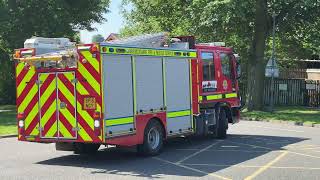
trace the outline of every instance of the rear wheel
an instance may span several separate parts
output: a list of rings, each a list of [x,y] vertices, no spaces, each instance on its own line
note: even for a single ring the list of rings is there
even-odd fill
[[[74,146],[75,150],[74,151],[75,154],[92,154],[97,152],[100,146],[100,144],[91,144],[79,143],[75,143]]]
[[[163,145],[163,129],[161,125],[158,121],[154,120],[151,120],[147,125],[144,132],[144,139],[143,144],[137,146],[138,153],[144,155],[151,156],[159,154],[161,152]]]
[[[225,139],[227,136],[227,132],[228,124],[226,114],[226,112],[224,108],[220,107],[218,110],[218,116],[216,130],[216,137],[219,139]]]

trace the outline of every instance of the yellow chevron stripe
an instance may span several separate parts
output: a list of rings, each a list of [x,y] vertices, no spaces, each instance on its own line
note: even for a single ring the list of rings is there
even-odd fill
[[[87,51],[81,51],[81,53],[84,57],[93,67],[98,73],[100,72],[99,65],[99,63],[97,59],[93,57],[92,56],[91,52]]]
[[[58,88],[60,91],[65,97],[69,102],[70,104],[74,106],[75,101],[74,94],[72,94],[69,90],[59,78],[58,80]]]
[[[43,136],[47,137],[54,137],[54,136],[57,131],[57,122],[56,120],[50,128],[46,135]]]
[[[46,92],[42,92],[40,99],[40,103],[41,107],[43,106],[50,96],[55,90],[56,88],[56,83],[54,79],[50,84],[45,91]]]
[[[26,74],[20,83],[17,88],[17,97],[19,97],[24,89],[27,85],[27,82],[29,82],[31,78],[32,78],[35,73],[34,69],[33,68],[29,70],[28,70],[27,74]]]
[[[25,98],[21,103],[18,108],[18,113],[21,113],[25,111],[25,109],[28,105],[32,99],[36,94],[38,92],[38,88],[36,84],[34,84],[32,88],[30,90],[28,94]]]
[[[63,73],[64,76],[70,81],[74,79],[74,73],[72,72],[66,72],[68,73]]]
[[[31,111],[30,112],[25,119],[25,129],[27,129],[32,121],[38,113],[38,104],[35,104]]]
[[[18,77],[21,72],[22,71],[24,67],[24,63],[18,63],[17,67],[16,68],[16,77]]]
[[[88,95],[89,94],[87,90],[86,90],[80,82],[78,82],[76,88],[78,92],[82,95]]]
[[[39,130],[37,126],[35,126],[35,127],[30,134],[31,135],[39,135]]]
[[[59,111],[67,120],[72,126],[73,127],[75,127],[76,123],[75,120],[76,122],[74,115],[72,115],[71,111],[70,113],[68,109],[60,109]]]
[[[92,139],[87,133],[84,129],[79,123],[78,125],[80,129],[78,132],[78,135],[80,135],[84,141],[92,141]]]
[[[100,94],[100,85],[95,79],[87,70],[81,63],[78,63],[78,67],[79,73],[81,73],[83,76],[94,90],[96,91],[99,96]]]
[[[63,137],[68,138],[72,138],[73,137],[71,133],[70,135],[70,133],[64,125],[64,124],[60,122],[59,125],[59,130],[63,136]]]
[[[43,127],[48,121],[54,112],[55,114],[56,112],[56,101],[53,101],[51,105],[49,107],[45,113],[44,115],[43,113],[40,121],[40,123]]]
[[[94,129],[94,123],[93,125],[94,121],[93,118],[89,115],[87,111],[82,110],[82,107],[81,102],[80,104],[77,100],[77,108],[78,112],[87,123],[89,125],[91,129]]]

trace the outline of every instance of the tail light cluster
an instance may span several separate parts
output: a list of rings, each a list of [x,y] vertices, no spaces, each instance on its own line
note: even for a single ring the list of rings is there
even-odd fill
[[[94,115],[94,131],[97,136],[99,136],[101,132],[101,124],[102,126],[100,112],[95,112]]]
[[[24,49],[16,49],[14,54],[14,58],[19,58],[30,57],[35,56],[35,49],[33,48],[26,48]]]
[[[25,127],[25,117],[24,113],[18,113],[17,116],[18,126],[18,130],[20,135],[24,135]]]

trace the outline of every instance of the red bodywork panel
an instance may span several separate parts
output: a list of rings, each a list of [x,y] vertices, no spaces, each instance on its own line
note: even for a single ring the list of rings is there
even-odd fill
[[[165,133],[166,131],[166,112],[158,112],[160,113],[150,114],[136,115],[136,121],[135,119],[136,127],[136,133],[132,135],[128,135],[124,136],[111,138],[106,140],[107,145],[108,144],[124,146],[132,146],[143,143],[144,135],[144,130],[146,126],[150,119],[155,118],[159,119],[165,129]]]

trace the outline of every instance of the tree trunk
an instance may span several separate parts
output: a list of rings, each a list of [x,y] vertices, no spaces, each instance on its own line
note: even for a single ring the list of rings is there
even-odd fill
[[[248,85],[247,102],[249,111],[256,110],[262,110],[263,108],[264,83],[265,62],[264,58],[268,28],[267,20],[268,20],[267,4],[267,0],[256,0],[256,6],[254,32],[250,53],[248,67]]]

